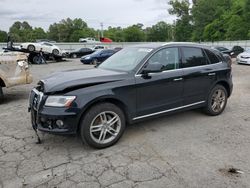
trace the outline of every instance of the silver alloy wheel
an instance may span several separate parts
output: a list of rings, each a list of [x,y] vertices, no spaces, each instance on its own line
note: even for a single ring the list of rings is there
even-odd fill
[[[121,120],[119,116],[114,112],[110,111],[106,111],[99,113],[92,121],[90,127],[90,135],[93,140],[97,143],[101,144],[105,144],[111,142],[116,138],[119,133],[121,129]]]
[[[221,111],[224,108],[226,100],[226,92],[225,94],[224,90],[220,89],[217,89],[212,96],[211,107],[213,111],[217,113]]]
[[[73,58],[77,58],[77,55],[75,54],[72,55]]]

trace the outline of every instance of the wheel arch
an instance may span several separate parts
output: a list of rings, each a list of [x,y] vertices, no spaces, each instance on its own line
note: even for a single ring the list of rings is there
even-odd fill
[[[97,98],[93,100],[86,104],[82,111],[78,122],[77,129],[77,133],[79,133],[79,132],[81,121],[84,116],[89,109],[95,105],[99,104],[100,103],[104,103],[106,102],[111,103],[119,107],[123,112],[124,113],[126,122],[130,122],[130,116],[128,112],[128,108],[126,104],[120,100],[116,98],[113,96],[103,96],[98,98]]]
[[[5,81],[0,77],[0,86],[2,87],[6,87]]]
[[[220,80],[222,81],[219,81],[213,86],[218,85],[222,85],[226,90],[229,98],[231,94],[230,86],[228,82],[224,80]]]

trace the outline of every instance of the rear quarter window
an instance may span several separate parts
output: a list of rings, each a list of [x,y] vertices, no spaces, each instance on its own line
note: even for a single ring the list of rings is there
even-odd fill
[[[221,62],[221,61],[217,55],[211,51],[206,49],[205,50],[206,54],[209,60],[210,64],[215,64]]]

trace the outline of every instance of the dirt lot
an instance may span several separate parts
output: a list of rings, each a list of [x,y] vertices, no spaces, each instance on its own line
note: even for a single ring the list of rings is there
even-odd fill
[[[31,67],[34,77],[33,85],[21,86],[4,90],[6,96],[4,104],[1,104],[0,119],[0,187],[106,187],[128,188],[133,187],[163,188],[168,187],[214,187],[233,187],[237,188],[250,187],[250,81],[250,66],[239,65],[233,64],[234,82],[234,92],[224,113],[217,117],[208,117],[198,110],[190,111],[156,119],[131,126],[128,126],[123,137],[115,146],[102,150],[94,150],[81,143],[79,138],[72,136],[57,136],[46,134],[41,135],[44,143],[40,145],[35,144],[36,140],[30,122],[30,115],[27,111],[29,92],[39,79],[53,72],[68,69],[90,68],[79,63],[79,60],[65,62],[46,65],[35,65]],[[239,169],[244,173],[241,174],[230,174],[227,169],[232,167]]]

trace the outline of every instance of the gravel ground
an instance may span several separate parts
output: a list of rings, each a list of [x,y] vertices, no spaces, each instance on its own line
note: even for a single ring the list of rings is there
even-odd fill
[[[46,134],[42,134],[43,144],[37,145],[30,121],[30,115],[27,111],[29,92],[39,79],[53,72],[62,70],[92,67],[80,64],[78,60],[64,62],[45,65],[35,65],[31,67],[34,78],[33,85],[21,86],[4,90],[5,94],[5,102],[1,104],[0,119],[0,187],[84,187],[88,188],[109,187],[125,188],[136,187],[156,188],[175,187],[193,187],[224,188],[233,187],[237,188],[250,187],[250,94],[250,66],[239,65],[233,64],[234,84],[234,91],[223,114],[216,117],[210,117],[205,115],[198,110],[180,113],[128,126],[123,137],[115,146],[102,150],[95,150],[83,144],[79,138],[72,136],[58,136]],[[229,173],[228,168],[236,168],[242,170],[242,174]]]

